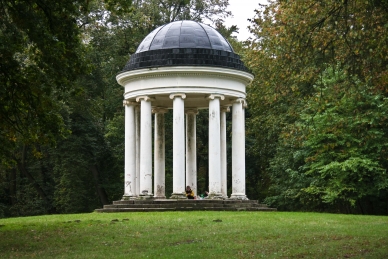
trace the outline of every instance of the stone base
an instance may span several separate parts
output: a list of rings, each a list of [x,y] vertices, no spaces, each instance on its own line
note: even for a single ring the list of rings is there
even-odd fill
[[[208,199],[215,200],[223,200],[226,198],[220,193],[209,193],[208,198]]]
[[[186,195],[184,194],[186,193],[172,193],[171,197],[169,198],[172,199],[187,199]]]
[[[150,195],[146,195],[140,194],[138,198],[140,200],[146,200],[153,199],[154,198],[152,194]]]
[[[166,196],[155,196],[152,198],[157,199],[166,199]]]
[[[233,200],[249,200],[246,195],[242,194],[232,194],[230,198],[228,199]]]
[[[177,211],[276,211],[276,208],[268,208],[268,206],[264,204],[259,204],[257,200],[232,200],[228,199],[224,200],[206,199],[191,200],[187,199],[150,199],[148,200],[137,200],[115,201],[111,205],[106,205],[101,209],[97,209],[96,212],[140,212]]]
[[[123,196],[121,200],[123,201],[128,200],[134,200],[138,199],[138,197],[133,195],[128,195],[130,196]]]

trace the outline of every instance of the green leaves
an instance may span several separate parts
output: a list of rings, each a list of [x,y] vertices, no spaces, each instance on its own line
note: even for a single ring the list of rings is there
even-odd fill
[[[264,9],[256,11],[257,15],[252,21],[251,32],[257,37],[250,42],[245,56],[246,62],[255,74],[255,80],[249,90],[249,101],[253,118],[247,122],[258,143],[257,153],[261,160],[268,161],[268,170],[271,174],[270,200],[286,208],[313,209],[332,208],[339,204],[349,204],[360,207],[367,206],[369,200],[379,200],[387,189],[385,172],[388,166],[387,156],[387,105],[386,101],[387,91],[387,30],[384,26],[388,17],[385,5],[373,3],[369,1],[295,1],[273,1]],[[291,204],[285,202],[285,197]]]
[[[386,174],[384,154],[387,147],[386,143],[387,135],[383,125],[386,118],[387,101],[379,94],[370,93],[370,87],[364,87],[357,78],[353,80],[354,85],[347,87],[347,90],[336,94],[335,87],[339,86],[343,88],[349,84],[339,70],[328,68],[321,79],[322,86],[317,94],[318,100],[314,98],[306,105],[306,109],[301,115],[302,121],[299,126],[305,126],[306,138],[302,145],[309,151],[309,155],[305,158],[306,163],[303,167],[307,174],[318,180],[304,190],[315,195],[318,186],[323,202],[332,203],[339,199],[348,201],[354,206],[356,201],[365,196],[378,195],[378,191],[388,187]],[[318,111],[314,115],[310,111]]]
[[[339,199],[348,200],[353,207],[357,201],[364,196],[371,195],[377,195],[379,190],[384,189],[388,187],[388,182],[386,176],[386,171],[378,163],[367,158],[351,157],[348,159],[341,162],[334,161],[327,164],[315,167],[306,173],[318,173],[320,178],[326,182],[317,181],[303,190],[309,193],[316,194],[318,188],[323,201],[327,203],[333,203]],[[376,184],[375,186],[370,184]]]
[[[79,75],[85,72],[85,65],[82,58],[83,51],[75,18],[79,15],[78,7],[84,3],[61,1],[31,1],[27,2],[13,1],[2,1],[0,11],[1,26],[0,31],[0,81],[2,86],[0,92],[0,132],[3,137],[4,149],[0,149],[0,160],[9,159],[8,151],[15,147],[15,142],[30,143],[44,143],[53,142],[65,132],[64,124],[60,114],[61,106],[60,98],[71,86],[72,81]]]

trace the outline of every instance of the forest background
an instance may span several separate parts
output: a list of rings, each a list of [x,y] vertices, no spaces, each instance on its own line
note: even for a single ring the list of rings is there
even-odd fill
[[[228,0],[111,0],[69,1],[32,0],[26,1],[0,0],[0,9],[0,217],[6,217],[58,213],[90,212],[123,197],[124,128],[123,89],[116,83],[115,76],[124,66],[143,38],[155,28],[171,21],[186,19],[213,24],[222,35],[227,38],[256,78],[248,88],[248,108],[246,112],[246,194],[251,199],[257,199],[281,210],[374,214],[388,214],[388,178],[386,172],[388,165],[388,84],[388,2],[375,0],[315,1],[311,0],[273,1],[257,9],[255,17],[250,17],[252,38],[241,43],[234,35],[238,26],[225,27],[223,20],[232,13],[227,11]],[[208,180],[207,141],[207,111],[203,110],[197,117],[198,190],[205,192]],[[172,138],[166,138],[166,195],[172,194]],[[166,136],[172,135],[171,114],[166,114]],[[229,195],[231,187],[231,167],[228,163]],[[228,139],[230,144],[231,132],[229,124]],[[232,153],[229,145],[228,156]]]

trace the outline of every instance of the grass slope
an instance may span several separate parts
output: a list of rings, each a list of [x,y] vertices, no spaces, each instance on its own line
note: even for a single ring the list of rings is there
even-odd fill
[[[388,217],[378,216],[340,215],[334,214],[274,212],[268,213],[245,212],[196,212],[129,213],[52,215],[20,218],[0,219],[0,258],[372,258],[388,258]]]

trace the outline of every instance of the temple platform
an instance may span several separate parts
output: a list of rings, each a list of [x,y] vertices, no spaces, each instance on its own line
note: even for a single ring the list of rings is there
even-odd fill
[[[100,209],[96,209],[95,211],[100,213],[119,212],[149,212],[177,211],[260,211],[267,212],[276,211],[276,208],[270,208],[265,204],[261,204],[256,200],[222,200],[200,199],[196,200],[180,199],[150,199],[148,200],[125,200],[115,201],[110,205],[104,205],[104,207]]]

